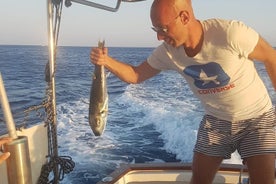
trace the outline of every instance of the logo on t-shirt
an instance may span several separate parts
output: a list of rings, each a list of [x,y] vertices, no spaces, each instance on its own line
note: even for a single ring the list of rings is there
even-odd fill
[[[230,78],[225,72],[219,64],[214,62],[212,62],[207,64],[201,65],[192,65],[185,68],[183,72],[194,79],[194,85],[199,88],[202,89],[216,88],[224,86],[228,84],[230,80]]]

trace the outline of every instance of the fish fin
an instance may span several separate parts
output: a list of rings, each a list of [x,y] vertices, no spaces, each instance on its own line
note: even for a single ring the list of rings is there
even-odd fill
[[[108,78],[111,74],[110,70],[108,73],[107,71],[106,78]]]
[[[99,48],[103,49],[105,46],[105,40],[101,41],[98,41],[98,48]]]

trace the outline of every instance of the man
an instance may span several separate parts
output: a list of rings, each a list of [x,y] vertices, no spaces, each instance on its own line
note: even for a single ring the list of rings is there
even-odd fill
[[[195,18],[190,0],[154,0],[151,9],[151,19],[154,31],[156,31],[158,40],[162,40],[165,42],[157,47],[150,57],[138,66],[134,66],[115,60],[108,55],[108,49],[93,48],[90,55],[92,63],[104,66],[122,80],[129,83],[139,83],[156,75],[163,70],[176,70],[186,79],[195,95],[201,101],[206,113],[200,125],[196,144],[194,149],[193,166],[193,175],[191,183],[196,184],[207,184],[211,183],[223,159],[229,158],[236,149],[249,168],[250,180],[251,184],[274,184],[274,163],[276,148],[275,127],[276,123],[275,113],[267,91],[264,85],[255,70],[253,60],[261,61],[264,65],[275,89],[276,89],[276,51],[252,29],[240,22],[215,19],[200,21]]]
[[[2,137],[4,138],[0,138],[0,153],[1,151],[2,145],[3,145],[12,141],[12,139],[7,137]],[[5,152],[1,154],[0,155],[0,164],[6,160],[10,155],[10,153],[9,152]]]

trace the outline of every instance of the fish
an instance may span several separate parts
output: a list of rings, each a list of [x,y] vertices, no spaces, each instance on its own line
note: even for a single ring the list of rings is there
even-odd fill
[[[107,121],[108,111],[108,100],[107,81],[107,77],[105,71],[105,67],[101,65],[95,65],[94,72],[92,76],[92,82],[90,94],[89,113],[89,124],[95,136],[101,136],[103,133],[105,129]],[[105,41],[99,41],[98,43],[98,47],[102,49],[103,49],[105,45]]]

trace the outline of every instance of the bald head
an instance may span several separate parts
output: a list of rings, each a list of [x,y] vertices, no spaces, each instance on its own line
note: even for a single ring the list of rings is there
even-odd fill
[[[179,14],[180,11],[186,11],[193,15],[192,7],[191,4],[191,0],[154,0],[151,7],[151,18],[153,22],[167,22],[165,21],[170,20],[178,14]]]

